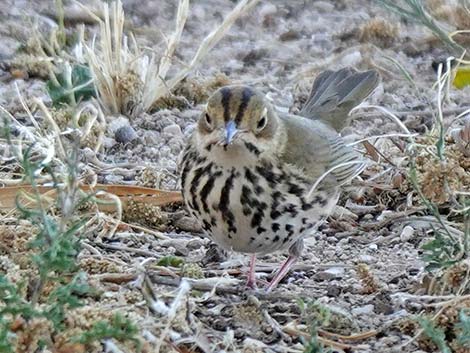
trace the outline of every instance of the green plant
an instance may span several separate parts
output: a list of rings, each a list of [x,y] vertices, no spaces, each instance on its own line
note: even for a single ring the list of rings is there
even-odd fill
[[[325,348],[323,344],[320,341],[318,335],[318,330],[322,325],[327,325],[331,317],[331,313],[329,309],[316,301],[311,300],[305,301],[303,299],[299,299],[297,303],[301,312],[301,318],[309,327],[310,338],[307,340],[303,339],[304,353],[326,353],[331,351]]]
[[[470,309],[465,309],[467,310],[462,309],[459,314],[459,322],[455,326],[457,333],[457,343],[463,347],[469,347],[470,345]]]
[[[156,265],[168,267],[169,266],[176,267],[180,267],[183,265],[184,261],[182,258],[170,255],[160,258]]]
[[[128,319],[119,314],[115,314],[110,321],[100,321],[94,324],[91,329],[85,332],[79,337],[75,341],[85,344],[95,341],[99,341],[112,338],[118,341],[124,341],[128,340],[132,341],[139,351],[140,349],[140,341],[135,337],[138,331],[137,327]]]
[[[422,317],[417,319],[424,331],[424,334],[431,339],[433,343],[437,346],[440,352],[445,353],[452,353],[446,341],[446,336],[443,330],[435,326],[431,320]]]
[[[89,99],[96,96],[90,71],[88,67],[84,65],[75,65],[71,66],[68,64],[64,64],[62,72],[56,75],[51,75],[51,79],[46,84],[47,91],[52,101],[55,106],[62,104],[76,105],[78,102]]]

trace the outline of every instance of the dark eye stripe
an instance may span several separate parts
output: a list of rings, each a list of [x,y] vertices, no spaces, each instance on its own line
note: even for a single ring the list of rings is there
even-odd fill
[[[235,120],[236,124],[238,125],[242,119],[243,116],[248,106],[249,102],[251,98],[254,94],[253,90],[248,87],[245,87],[242,92],[242,95],[241,100]]]
[[[231,92],[230,88],[226,87],[225,87],[221,89],[220,92],[222,96],[221,101],[222,106],[224,110],[224,121],[227,122],[229,121],[230,117],[230,104]]]

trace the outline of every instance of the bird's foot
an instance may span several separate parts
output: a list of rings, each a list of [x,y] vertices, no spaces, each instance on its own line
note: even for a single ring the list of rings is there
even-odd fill
[[[283,263],[279,270],[266,288],[266,293],[267,293],[271,292],[286,275],[289,271],[292,266],[296,261],[298,257],[290,255],[287,260]]]
[[[256,281],[256,279],[252,278],[249,277],[246,282],[245,287],[249,288],[250,289],[254,290],[258,289]]]
[[[251,289],[257,289],[256,279],[255,266],[256,258],[256,254],[252,254],[250,258],[250,261],[248,275],[247,279],[246,286],[247,287]]]

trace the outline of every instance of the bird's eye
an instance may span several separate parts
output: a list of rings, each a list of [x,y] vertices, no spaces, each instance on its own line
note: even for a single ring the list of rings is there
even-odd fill
[[[258,130],[262,130],[266,125],[267,119],[266,117],[262,117],[258,122],[257,127]]]
[[[266,107],[263,111],[261,118],[258,122],[257,125],[257,131],[260,131],[264,129],[267,124],[267,111]]]
[[[212,122],[212,120],[208,113],[205,113],[205,120],[208,126],[211,126]]]

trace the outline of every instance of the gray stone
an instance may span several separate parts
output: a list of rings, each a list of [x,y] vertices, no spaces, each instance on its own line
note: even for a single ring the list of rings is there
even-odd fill
[[[183,137],[183,134],[179,125],[175,124],[171,124],[163,128],[163,132],[174,136],[177,137]]]
[[[130,126],[130,124],[129,119],[124,116],[110,116],[106,118],[109,122],[107,126],[108,134],[111,135],[115,134],[117,130],[123,127],[124,126]]]
[[[160,139],[160,136],[158,132],[154,131],[145,131],[143,135],[143,140],[146,145],[150,144],[154,145],[158,143]]]
[[[128,143],[138,138],[138,136],[135,130],[129,125],[125,125],[116,130],[115,135],[115,140],[120,143],[124,143],[122,144]]]
[[[274,4],[266,3],[261,6],[259,10],[259,16],[264,19],[264,17],[268,16],[272,16],[277,13],[277,8]]]
[[[369,264],[375,262],[375,257],[374,257],[370,255],[363,254],[358,256],[358,262],[363,263]]]
[[[315,1],[313,4],[313,8],[317,10],[320,13],[330,13],[334,11],[335,9],[335,7],[333,3],[326,1]]]
[[[408,225],[404,227],[400,235],[400,239],[402,242],[406,242],[412,239],[413,237],[414,232],[414,228]]]
[[[355,308],[354,308],[351,310],[352,314],[358,316],[363,315],[367,315],[373,313],[374,309],[374,305],[370,304],[363,306]]]
[[[336,297],[340,295],[341,293],[341,288],[340,286],[336,284],[331,284],[333,285],[329,285],[327,289],[327,296],[332,297]]]
[[[318,272],[314,275],[314,279],[318,281],[326,281],[334,279],[339,279],[343,277],[344,273],[344,268],[340,267],[333,267],[326,270]]]

